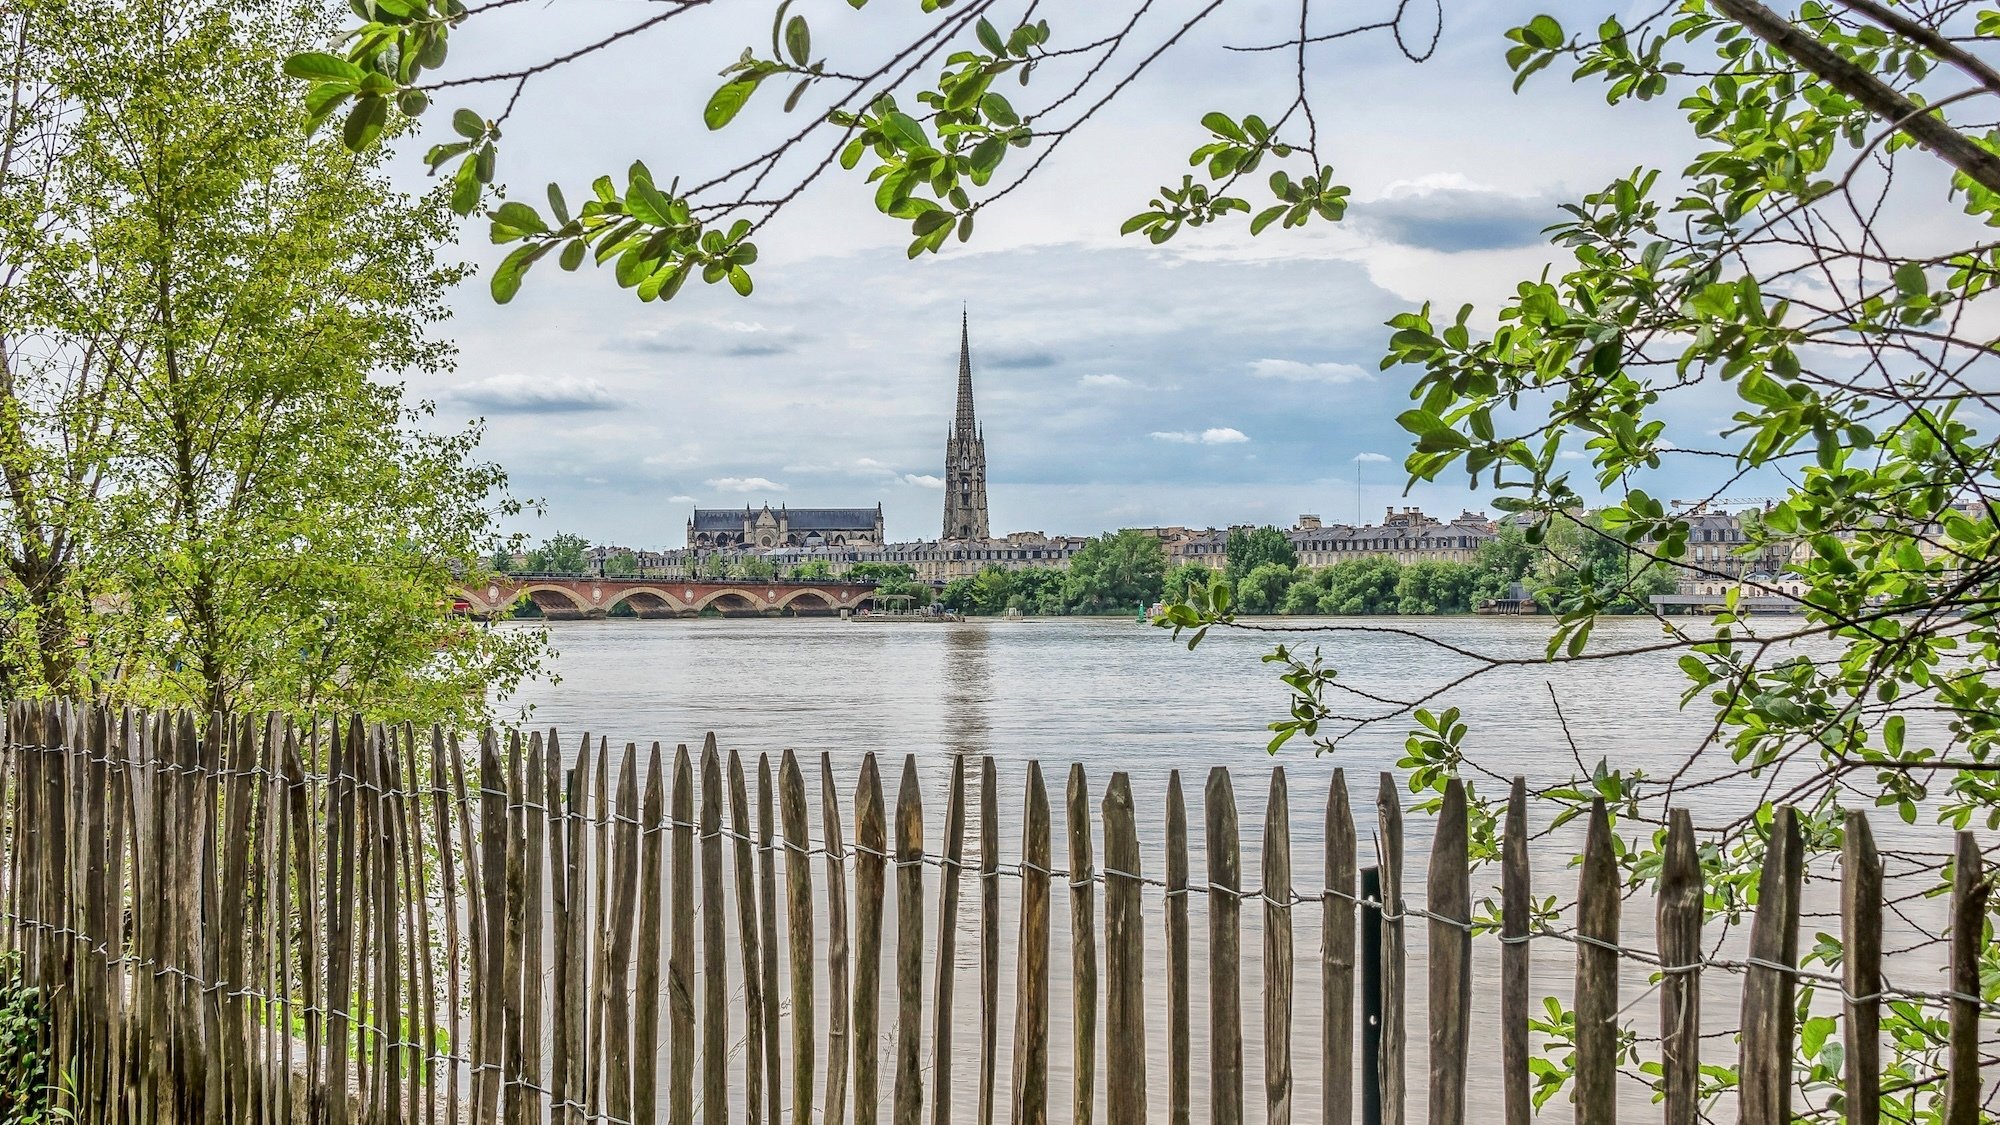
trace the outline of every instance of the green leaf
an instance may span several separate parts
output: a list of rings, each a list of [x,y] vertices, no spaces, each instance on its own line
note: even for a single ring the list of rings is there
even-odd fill
[[[494,223],[519,232],[533,234],[546,233],[548,229],[544,221],[534,209],[523,203],[511,200],[501,204],[493,218]]]
[[[1018,115],[1009,102],[1001,94],[989,92],[981,99],[981,110],[985,117],[995,124],[1005,128],[1011,128],[1020,122]]]
[[[379,138],[387,122],[388,102],[384,97],[371,95],[358,98],[348,114],[342,130],[343,143],[351,152],[363,152]]]
[[[740,266],[732,266],[728,272],[728,280],[732,288],[741,296],[749,296],[752,291],[752,280],[750,274]]]
[[[477,177],[474,160],[466,159],[454,175],[451,199],[451,209],[461,217],[469,216],[478,205],[483,186]]]
[[[740,111],[761,82],[762,74],[735,79],[718,88],[707,104],[704,111],[704,122],[709,130],[719,130],[728,124]]]
[[[490,287],[493,298],[498,303],[504,304],[510,301],[519,290],[523,276],[530,265],[546,251],[549,244],[522,246],[510,253],[495,271]]]
[[[1247,138],[1239,126],[1225,114],[1218,111],[1212,111],[1201,117],[1201,124],[1212,132],[1236,141],[1247,143]]]
[[[811,43],[810,32],[806,20],[801,16],[793,15],[786,26],[785,41],[787,50],[796,64],[806,66],[809,60]]]
[[[339,56],[323,52],[305,52],[291,55],[283,64],[283,72],[290,77],[316,82],[334,82],[352,85],[359,82],[365,74],[360,67]]]
[[[469,139],[477,139],[483,136],[486,130],[486,123],[476,112],[468,108],[460,108],[454,112],[452,120],[453,129],[461,135]]]
[[[1005,41],[997,30],[987,19],[983,17],[977,21],[976,32],[978,39],[988,52],[996,56],[1002,56],[1007,53]]]

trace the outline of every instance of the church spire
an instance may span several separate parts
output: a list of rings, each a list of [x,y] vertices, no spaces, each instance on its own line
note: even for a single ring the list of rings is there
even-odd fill
[[[969,351],[969,315],[962,307],[961,340],[961,350],[958,373],[955,431],[961,437],[976,436],[977,430],[975,414]]]
[[[955,419],[948,437],[946,451],[943,538],[947,540],[983,540],[990,537],[986,493],[986,470],[983,435],[975,417],[969,349],[969,317],[962,308],[960,356]]]

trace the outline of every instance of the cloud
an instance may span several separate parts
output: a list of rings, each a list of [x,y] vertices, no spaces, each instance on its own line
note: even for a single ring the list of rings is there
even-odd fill
[[[791,354],[797,350],[794,345],[782,343],[752,343],[732,346],[722,349],[721,354],[732,357],[761,357]]]
[[[1206,444],[1211,445],[1244,443],[1250,441],[1249,437],[1240,430],[1230,427],[1208,428],[1198,433],[1190,431],[1153,431],[1149,435],[1152,439],[1165,442],[1185,444]]]
[[[1261,379],[1273,379],[1292,382],[1314,382],[1335,385],[1372,380],[1373,376],[1363,368],[1350,364],[1331,362],[1308,363],[1292,360],[1266,358],[1253,361],[1249,365],[1252,376]]]
[[[1088,387],[1100,387],[1125,389],[1139,386],[1131,380],[1116,374],[1089,374],[1083,376],[1078,380],[1079,384]]]
[[[786,486],[763,477],[725,477],[709,480],[705,483],[719,491],[734,493],[780,492],[787,490]]]
[[[457,401],[493,413],[569,413],[611,410],[621,405],[611,391],[595,379],[575,376],[535,377],[517,373],[506,373],[458,385],[450,392]]]
[[[1355,455],[1352,459],[1354,463],[1387,463],[1393,460],[1389,456],[1374,452],[1364,452]]]
[[[685,495],[676,495],[668,498],[667,502],[673,504],[691,504],[698,503],[697,498]]]
[[[976,360],[977,364],[989,367],[1005,369],[1040,369],[1054,366],[1058,361],[1056,356],[1046,351],[1027,351],[1021,352],[1002,350]]]
[[[904,474],[900,479],[905,483],[922,488],[940,490],[944,488],[945,482],[941,477],[925,474]]]
[[[1588,459],[1586,454],[1575,450],[1563,450],[1558,455],[1558,459],[1569,460],[1584,460]]]
[[[1454,173],[1429,175],[1390,184],[1378,200],[1356,204],[1350,211],[1359,226],[1388,241],[1412,247],[1448,252],[1502,249],[1543,243],[1542,229],[1562,219],[1552,196],[1511,194]]]

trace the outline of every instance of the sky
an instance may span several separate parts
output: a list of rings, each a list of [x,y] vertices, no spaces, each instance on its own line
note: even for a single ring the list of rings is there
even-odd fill
[[[1303,512],[1346,523],[1410,503],[1447,518],[1490,501],[1457,480],[1405,490],[1406,437],[1397,425],[1415,370],[1379,368],[1390,315],[1422,305],[1491,307],[1558,257],[1539,233],[1569,200],[1643,164],[1678,168],[1693,144],[1672,105],[1607,107],[1600,88],[1551,73],[1510,95],[1502,33],[1537,7],[1469,2],[1449,7],[1433,58],[1415,65],[1377,33],[1312,48],[1312,84],[1322,151],[1355,198],[1345,222],[1251,237],[1241,222],[1156,247],[1117,228],[1186,169],[1204,111],[1281,112],[1294,77],[1288,56],[1224,51],[1293,34],[1297,7],[1242,0],[1193,33],[1073,135],[1023,188],[981,213],[973,242],[907,261],[907,224],[875,213],[859,172],[819,179],[761,233],[753,296],[691,284],[672,303],[641,303],[604,272],[536,269],[511,305],[495,306],[480,275],[457,290],[446,333],[459,347],[454,370],[408,382],[448,426],[485,419],[484,454],[508,468],[516,494],[543,503],[511,529],[641,547],[678,547],[694,505],[883,506],[891,539],[934,539],[940,531],[942,455],[952,413],[961,310],[968,319],[979,417],[986,433],[992,529],[1087,535],[1123,526],[1291,523]],[[748,44],[767,44],[773,4],[726,2],[531,81],[505,127],[500,178],[529,200],[556,179],[577,199],[590,179],[644,158],[658,179],[698,180],[799,124],[767,90],[723,133],[707,132],[699,117],[718,70]],[[565,0],[477,17],[454,41],[449,77],[511,69],[587,41],[644,11],[630,0]],[[838,0],[797,0],[834,63],[869,56],[917,19],[914,2],[854,11]],[[462,103],[493,114],[507,91],[478,86],[442,93],[419,138],[402,140],[397,175],[423,186],[419,154]],[[1055,46],[1092,37],[1091,19],[1128,8],[1054,6]],[[1668,470],[1655,493],[1701,496],[1714,483],[1702,467]],[[1394,5],[1338,5],[1317,16],[1327,30],[1381,16]],[[502,254],[475,223],[458,249],[484,273]],[[1432,20],[1412,18],[1408,34],[1427,39]],[[1169,16],[1193,5],[1161,0]]]

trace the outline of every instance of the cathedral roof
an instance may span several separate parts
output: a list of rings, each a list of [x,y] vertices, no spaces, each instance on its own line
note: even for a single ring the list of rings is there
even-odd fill
[[[829,530],[874,530],[878,510],[870,508],[803,508],[782,510],[790,528],[796,531]],[[746,521],[755,518],[756,512],[748,508],[714,509],[696,508],[693,517],[693,529],[699,531],[740,530]]]

